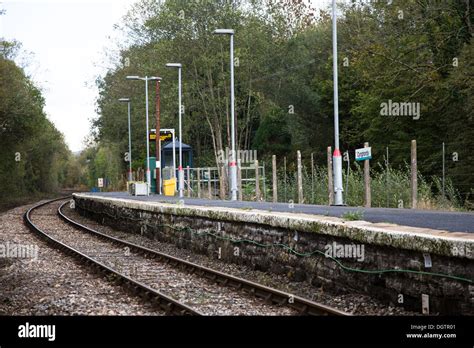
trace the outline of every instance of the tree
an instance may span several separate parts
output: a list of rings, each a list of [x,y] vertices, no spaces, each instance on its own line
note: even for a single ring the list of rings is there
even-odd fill
[[[44,99],[40,91],[25,75],[22,69],[17,66],[12,60],[5,58],[12,56],[7,54],[6,57],[0,58],[0,153],[2,160],[0,164],[0,194],[2,205],[9,201],[38,192],[54,192],[61,186],[65,179],[64,168],[70,153],[66,146],[62,135],[47,118],[44,112]],[[13,47],[16,45],[8,44],[5,47]]]

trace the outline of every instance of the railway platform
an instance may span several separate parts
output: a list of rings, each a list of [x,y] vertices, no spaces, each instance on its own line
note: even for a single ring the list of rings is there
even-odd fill
[[[85,193],[73,195],[76,209],[83,215],[115,228],[179,246],[210,257],[217,257],[224,262],[243,264],[256,269],[289,277],[293,280],[307,282],[315,286],[343,291],[358,291],[407,308],[425,313],[461,314],[473,314],[474,290],[473,215],[468,213],[368,208],[329,207],[258,202],[236,202],[156,196],[134,197],[124,193]],[[347,218],[347,213],[361,211],[364,220],[355,221]]]

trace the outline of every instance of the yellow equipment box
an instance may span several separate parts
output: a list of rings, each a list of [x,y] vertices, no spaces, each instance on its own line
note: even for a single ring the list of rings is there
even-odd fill
[[[173,196],[175,195],[176,187],[176,178],[172,178],[168,180],[163,180],[163,192],[165,196]]]

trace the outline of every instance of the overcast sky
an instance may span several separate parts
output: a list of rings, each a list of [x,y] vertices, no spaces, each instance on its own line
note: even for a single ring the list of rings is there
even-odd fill
[[[94,84],[95,76],[105,73],[105,67],[100,65],[105,59],[104,49],[115,47],[108,36],[116,37],[113,27],[136,0],[0,0],[0,8],[6,9],[6,14],[0,17],[0,36],[9,40],[16,39],[22,43],[24,51],[33,52],[26,71],[43,91],[46,101],[46,112],[49,118],[64,135],[67,143],[73,152],[83,149],[83,139],[88,134],[90,126],[89,120],[96,114],[94,104],[97,94]],[[22,59],[17,59],[20,64]]]

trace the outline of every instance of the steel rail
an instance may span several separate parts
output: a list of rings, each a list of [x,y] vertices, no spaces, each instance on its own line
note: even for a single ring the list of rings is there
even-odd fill
[[[102,272],[111,274],[119,284],[125,284],[133,291],[140,294],[143,298],[152,300],[169,315],[203,315],[202,313],[154,289],[123,274],[118,272],[98,261],[71,247],[52,237],[35,225],[31,218],[31,214],[34,210],[52,203],[69,198],[70,197],[64,197],[47,201],[36,205],[30,208],[23,216],[25,224],[32,230],[54,247],[66,253],[75,257],[87,265],[93,267]]]
[[[95,230],[77,222],[65,215],[62,209],[68,202],[64,202],[58,209],[58,215],[67,222],[75,227],[97,236],[99,238],[113,242],[119,245],[128,247],[136,252],[141,253],[171,264],[181,267],[191,273],[195,273],[201,276],[221,284],[245,291],[256,296],[264,299],[269,303],[273,303],[279,305],[286,305],[294,309],[303,315],[322,315],[351,316],[351,314],[301,297],[272,288],[238,277],[225,273],[185,260],[142,246],[116,238]]]

